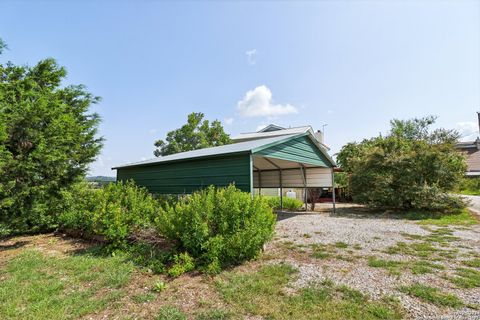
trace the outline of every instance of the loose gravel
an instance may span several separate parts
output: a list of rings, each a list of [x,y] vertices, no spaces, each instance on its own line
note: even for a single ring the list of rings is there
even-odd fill
[[[425,227],[408,220],[367,216],[354,217],[334,216],[326,213],[304,214],[296,214],[280,213],[276,229],[276,239],[265,248],[272,252],[284,250],[279,260],[289,263],[298,269],[298,276],[292,287],[305,287],[329,279],[340,285],[346,285],[367,294],[373,299],[380,299],[387,296],[397,297],[407,313],[406,317],[410,319],[480,319],[480,310],[471,309],[473,305],[480,307],[480,288],[466,289],[458,288],[445,278],[454,274],[455,268],[462,267],[461,260],[470,258],[474,255],[480,255],[480,226],[458,227],[449,227],[459,239],[446,245],[432,243],[437,249],[458,250],[455,258],[433,261],[444,266],[446,270],[436,270],[432,273],[416,275],[402,267],[400,274],[392,274],[384,268],[368,267],[368,257],[374,256],[378,258],[405,262],[423,260],[420,258],[405,254],[386,254],[386,249],[400,242],[410,243],[420,241],[406,237],[408,235],[427,236],[438,227],[432,226]],[[444,292],[455,294],[469,306],[458,309],[439,307],[403,293],[397,289],[401,286],[409,285],[419,283],[438,288]],[[326,259],[316,259],[309,256],[312,245],[327,245],[335,251],[334,255]],[[337,242],[347,243],[348,247],[343,249],[334,247]],[[349,259],[337,258],[341,255]]]

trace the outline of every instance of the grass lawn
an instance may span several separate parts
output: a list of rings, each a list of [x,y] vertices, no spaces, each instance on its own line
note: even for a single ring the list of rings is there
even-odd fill
[[[426,213],[410,212],[406,214],[406,218],[414,220],[419,220],[418,223],[422,225],[448,226],[469,226],[474,225],[479,223],[478,219],[469,212],[468,209],[464,209],[458,213],[455,213],[447,215],[437,216],[430,213]]]
[[[27,249],[11,259],[0,271],[1,284],[0,289],[0,319],[71,319],[100,310],[108,304],[113,303],[124,294],[122,289],[129,281],[134,267],[132,263],[124,261],[121,257],[102,258],[88,254],[74,255],[61,257],[49,256],[35,249]]]
[[[383,225],[384,221],[341,218],[341,227],[355,236],[348,239],[318,223],[318,230],[311,227],[318,217],[311,215],[297,218],[304,223],[298,232],[294,229],[287,236],[271,242],[259,259],[225,271],[213,277],[193,272],[172,279],[165,274],[165,266],[148,247],[136,246],[127,253],[117,252],[108,256],[90,243],[50,235],[18,237],[0,242],[0,319],[98,319],[111,318],[172,320],[179,319],[211,320],[216,319],[387,319],[400,319],[411,316],[403,300],[408,297],[419,304],[429,304],[435,313],[458,312],[480,312],[476,297],[480,283],[480,251],[471,244],[472,232],[478,231],[477,221],[466,212],[437,219],[429,217],[417,222],[394,220],[385,222],[382,233],[377,229],[374,237],[370,233],[372,223]],[[372,285],[381,288],[381,293],[369,290]],[[333,223],[334,217],[323,217],[327,223]],[[359,233],[361,223],[369,227]],[[304,279],[300,287],[295,281]],[[469,238],[462,238],[464,233],[470,234]],[[399,229],[391,229],[394,222]],[[405,230],[403,223],[411,225]],[[305,227],[310,227],[306,237]],[[435,282],[425,281],[434,277]],[[345,283],[343,279],[355,279]],[[371,276],[362,278],[362,273]],[[362,287],[365,278],[368,282]]]

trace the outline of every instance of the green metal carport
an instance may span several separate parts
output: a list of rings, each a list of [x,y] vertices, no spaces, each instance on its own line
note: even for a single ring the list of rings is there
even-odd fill
[[[265,138],[215,147],[179,153],[140,162],[119,166],[112,168],[117,170],[117,181],[133,179],[136,184],[147,188],[152,194],[186,194],[211,185],[222,187],[233,183],[238,188],[244,191],[253,193],[253,188],[286,188],[333,187],[333,172],[334,162],[313,135],[308,133],[285,135],[269,138]]]

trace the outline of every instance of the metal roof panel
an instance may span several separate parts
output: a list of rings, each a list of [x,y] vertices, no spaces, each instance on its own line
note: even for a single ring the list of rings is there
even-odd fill
[[[171,161],[176,161],[196,158],[214,156],[218,155],[245,152],[249,152],[253,149],[292,137],[299,135],[297,134],[291,134],[289,135],[283,135],[269,138],[245,141],[221,146],[183,152],[138,162],[113,167],[112,169],[147,165]]]

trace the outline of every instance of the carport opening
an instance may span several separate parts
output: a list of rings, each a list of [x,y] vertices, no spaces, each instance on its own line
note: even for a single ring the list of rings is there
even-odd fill
[[[253,181],[253,190],[254,194],[273,196],[280,196],[280,202],[282,212],[283,210],[283,197],[294,197],[304,202],[303,210],[309,211],[308,203],[321,202],[331,202],[333,211],[335,213],[335,196],[333,168],[286,160],[263,156],[252,155]]]

